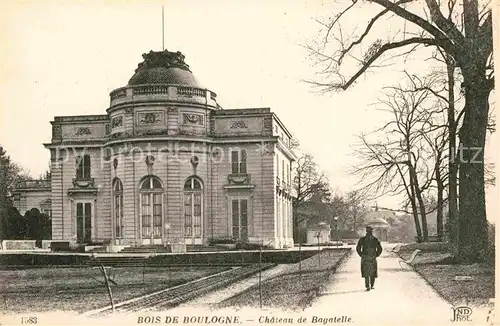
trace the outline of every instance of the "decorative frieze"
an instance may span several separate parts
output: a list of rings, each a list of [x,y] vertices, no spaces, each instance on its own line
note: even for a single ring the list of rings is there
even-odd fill
[[[109,119],[108,115],[86,115],[84,116],[62,116],[56,117],[55,116],[54,121],[59,122],[79,122],[100,121],[105,121]]]
[[[233,121],[230,126],[231,129],[235,129],[248,128],[248,126],[247,122],[242,120],[237,120],[239,121]]]
[[[135,134],[139,136],[154,135],[167,135],[167,132],[169,132],[165,129],[154,129],[152,130],[147,129],[143,130],[137,130],[136,129]]]
[[[168,113],[177,113],[177,111],[178,111],[176,107],[168,107],[167,110]]]
[[[162,124],[163,122],[163,112],[157,111],[159,112],[140,112],[137,114],[138,118],[138,124],[143,125],[158,124]]]
[[[78,136],[90,135],[91,133],[90,127],[78,127],[76,128],[75,129],[75,135]]]
[[[59,125],[52,125],[52,138],[55,140],[61,140],[62,136],[61,126]]]
[[[202,126],[204,125],[204,116],[201,114],[194,114],[188,113],[184,113],[183,112],[182,117],[183,124],[197,125]]]
[[[265,129],[270,130],[272,129],[272,117],[264,117],[263,121],[264,127]]]

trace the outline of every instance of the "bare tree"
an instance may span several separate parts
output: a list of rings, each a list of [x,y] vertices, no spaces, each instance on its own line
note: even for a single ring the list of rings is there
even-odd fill
[[[354,173],[361,176],[363,180],[367,180],[367,173],[378,177],[372,182],[365,183],[364,189],[379,195],[405,193],[408,200],[407,206],[411,206],[418,240],[428,241],[428,231],[426,217],[427,213],[423,194],[433,186],[433,181],[437,182],[439,197],[442,203],[443,199],[444,183],[447,176],[443,166],[446,158],[445,153],[447,138],[445,122],[443,112],[447,109],[442,105],[443,99],[434,96],[433,83],[435,83],[435,75],[424,79],[408,75],[409,84],[405,86],[386,87],[385,98],[379,101],[390,115],[389,122],[375,132],[386,134],[386,139],[373,143],[367,141],[366,137],[361,137],[363,150],[357,152],[367,164],[356,167]],[[387,185],[391,185],[390,191],[386,190]],[[438,213],[442,217],[442,211]]]
[[[305,154],[298,159],[295,165],[293,184],[295,195],[293,201],[294,229],[295,239],[297,239],[299,226],[306,221],[311,216],[303,213],[304,209],[311,203],[317,206],[325,206],[320,204],[329,202],[331,195],[331,190],[326,177],[319,169],[317,165],[314,161],[313,156],[309,154]],[[316,207],[318,209],[323,209],[323,207],[320,208]]]
[[[325,64],[324,74],[334,78],[335,80],[315,83],[329,90],[346,90],[371,67],[385,55],[402,56],[419,48],[432,46],[441,50],[448,55],[456,67],[460,69],[463,77],[462,87],[464,92],[465,104],[462,124],[458,132],[462,148],[466,149],[463,154],[463,160],[459,163],[459,247],[455,257],[461,261],[479,261],[483,259],[487,244],[487,231],[484,182],[485,166],[476,162],[484,162],[484,150],[477,155],[475,148],[484,148],[489,114],[489,97],[494,85],[492,23],[492,14],[489,0],[485,3],[479,0],[450,0],[444,1],[426,0],[422,9],[420,1],[408,0],[383,0],[361,1],[354,0],[343,10],[326,22],[322,23],[325,28],[323,47],[318,49],[311,47],[319,62]],[[355,9],[379,6],[381,10],[373,15],[362,32],[349,41],[348,33],[341,29],[341,19],[351,13],[356,14]],[[381,24],[381,18],[390,16],[393,21],[400,21],[405,26],[388,40],[375,39],[360,58],[356,58],[354,50],[366,43],[376,24]],[[354,74],[346,73],[342,69],[351,58],[360,65]],[[336,40],[336,51],[331,55],[325,46]],[[407,47],[411,50],[404,52]]]

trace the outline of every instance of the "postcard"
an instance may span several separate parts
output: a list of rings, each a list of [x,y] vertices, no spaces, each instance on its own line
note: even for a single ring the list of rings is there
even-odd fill
[[[498,208],[494,57],[498,8],[493,2],[475,0],[271,1],[171,1],[148,2],[68,1],[9,2],[2,5],[2,57],[0,117],[0,325],[318,325],[496,325],[495,307],[495,230]]]

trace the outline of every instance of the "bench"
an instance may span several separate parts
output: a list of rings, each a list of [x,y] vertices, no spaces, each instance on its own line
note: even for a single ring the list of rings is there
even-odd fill
[[[413,263],[416,257],[421,251],[420,249],[415,249],[410,257],[406,260],[405,260],[401,258],[400,257],[399,261],[398,261],[402,269],[406,268],[403,266],[411,266]]]
[[[400,245],[402,244],[397,244],[391,251],[391,252],[398,253],[400,250],[402,246]]]

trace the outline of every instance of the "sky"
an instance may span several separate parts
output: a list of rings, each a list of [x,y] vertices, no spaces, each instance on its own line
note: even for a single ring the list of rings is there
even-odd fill
[[[222,1],[169,1],[162,2],[54,1],[25,2],[15,5],[4,5],[1,33],[3,49],[1,56],[0,141],[12,159],[36,177],[48,169],[49,153],[41,144],[50,142],[53,116],[92,114],[104,114],[109,104],[109,94],[112,90],[126,85],[145,52],[162,50],[162,3],[165,9],[165,47],[171,51],[181,51],[194,74],[201,84],[218,94],[218,102],[224,108],[270,107],[300,142],[300,150],[313,155],[320,168],[328,176],[334,190],[342,194],[353,189],[358,180],[347,173],[356,162],[352,154],[356,134],[369,132],[383,124],[386,118],[372,106],[380,96],[382,87],[401,82],[402,68],[420,72],[429,67],[429,62],[418,58],[376,70],[360,78],[354,87],[342,92],[324,94],[302,81],[317,77],[317,70],[303,45],[318,41],[322,26],[316,20],[329,17],[352,1]],[[363,28],[371,16],[372,9],[358,12],[343,26],[346,30]],[[386,197],[378,200],[379,206],[398,208],[402,198]],[[488,190],[487,210],[495,212],[497,199],[496,187]],[[376,36],[384,39],[391,33],[386,27],[400,28],[386,23],[377,30]],[[487,155],[491,155],[499,142],[488,139]]]

